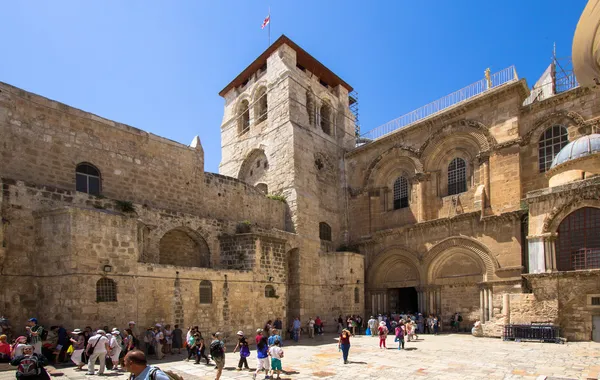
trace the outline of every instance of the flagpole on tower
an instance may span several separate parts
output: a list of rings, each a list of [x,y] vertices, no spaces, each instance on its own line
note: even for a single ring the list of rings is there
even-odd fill
[[[270,5],[269,7],[268,16],[269,20],[268,27],[268,37],[269,45],[268,45],[269,47],[271,43],[270,34],[271,25],[270,18]]]

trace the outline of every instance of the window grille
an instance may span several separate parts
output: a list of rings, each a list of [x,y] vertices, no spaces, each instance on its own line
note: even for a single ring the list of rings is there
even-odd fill
[[[329,105],[327,104],[323,104],[320,109],[319,115],[319,119],[321,128],[327,135],[331,135],[332,115],[331,109]]]
[[[249,103],[248,100],[243,100],[240,104],[240,106],[238,116],[238,128],[239,134],[244,134],[249,131],[250,123],[249,107]]]
[[[405,177],[401,176],[396,179],[393,186],[393,190],[394,210],[408,207],[408,182]]]
[[[319,225],[319,235],[321,240],[330,241],[332,240],[331,228],[327,223],[321,222]]]
[[[265,297],[268,298],[274,298],[276,297],[276,293],[274,287],[270,285],[266,285],[268,286],[265,286]]]
[[[600,297],[591,297],[591,305],[594,306],[600,306]]]
[[[453,195],[461,193],[467,191],[466,166],[465,161],[461,158],[456,157],[452,160],[448,167],[448,195]]]
[[[560,224],[558,230],[558,237],[556,245],[556,252],[557,270],[564,271],[600,268],[600,208],[585,207],[575,211],[567,216]]]
[[[359,303],[360,301],[360,297],[359,288],[357,287],[355,287],[354,292],[354,303]]]
[[[556,125],[547,129],[543,134],[538,144],[539,162],[539,169],[540,173],[543,173],[550,169],[553,160],[563,147],[569,143],[568,138],[568,133],[566,128],[560,125]]]
[[[263,87],[258,93],[259,95],[257,102],[257,106],[256,110],[257,123],[261,123],[267,119],[268,110],[267,95],[266,88]]]
[[[102,278],[97,281],[96,287],[97,297],[96,302],[117,302],[117,294],[116,283],[112,279],[106,278]]]
[[[101,186],[100,173],[98,169],[91,165],[87,163],[83,163],[76,166],[76,191],[90,194],[95,195],[100,195]]]
[[[210,281],[204,280],[200,282],[200,304],[211,304],[212,302],[212,284]]]

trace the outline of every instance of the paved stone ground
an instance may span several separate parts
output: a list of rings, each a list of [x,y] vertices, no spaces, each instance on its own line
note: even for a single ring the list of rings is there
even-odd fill
[[[286,340],[283,367],[286,371],[281,379],[390,379],[394,378],[419,379],[570,379],[598,379],[600,370],[600,344],[591,342],[579,342],[563,344],[528,342],[504,342],[499,339],[477,338],[467,335],[422,335],[419,341],[406,343],[406,350],[398,351],[392,337],[387,338],[388,350],[378,349],[378,338],[360,336],[351,339],[350,364],[344,365],[337,347],[335,335],[318,336],[314,340],[304,339],[298,344]],[[187,379],[214,379],[214,366],[198,365],[183,361],[183,355],[171,355],[157,364],[163,369],[173,370]],[[252,379],[252,374],[247,371],[235,371],[239,354],[232,354],[229,346],[222,379]],[[63,379],[89,380],[95,378],[76,371],[72,368],[62,368]],[[0,372],[0,380],[13,379],[15,374],[11,372]],[[111,378],[126,380],[128,376],[123,373],[111,373]],[[255,350],[248,361],[251,367],[255,367]],[[264,375],[256,377],[262,379]]]

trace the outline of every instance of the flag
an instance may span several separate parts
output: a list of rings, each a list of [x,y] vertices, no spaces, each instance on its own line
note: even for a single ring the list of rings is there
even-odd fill
[[[262,24],[261,29],[263,29],[269,24],[270,20],[270,13],[264,20]]]

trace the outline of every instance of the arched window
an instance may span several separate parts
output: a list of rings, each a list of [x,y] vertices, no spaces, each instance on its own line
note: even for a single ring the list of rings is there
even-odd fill
[[[264,183],[259,183],[255,185],[256,188],[265,194],[268,194],[268,185]]]
[[[465,161],[461,158],[456,157],[452,160],[448,167],[448,195],[453,195],[461,193],[467,191],[466,166]]]
[[[267,95],[266,87],[261,87],[257,92],[255,102],[255,116],[257,124],[267,119],[268,112]]]
[[[360,302],[360,298],[359,289],[360,288],[356,287],[354,289],[354,303],[358,303]]]
[[[393,186],[393,190],[394,210],[408,207],[408,182],[405,177],[401,176],[396,179]]]
[[[319,235],[321,240],[330,241],[332,240],[331,229],[331,228],[327,223],[321,222],[319,224]]]
[[[314,125],[315,123],[315,106],[314,95],[313,95],[311,90],[307,88],[306,93],[306,109],[308,116],[310,125]]]
[[[212,284],[210,281],[204,280],[200,282],[199,294],[200,292],[200,304],[211,304],[212,302]]]
[[[600,268],[600,208],[585,207],[577,210],[567,216],[560,224],[558,230],[558,238],[556,244],[556,254],[557,270],[564,271]]]
[[[244,134],[248,132],[250,125],[249,104],[248,100],[245,99],[240,102],[240,104],[238,107],[237,117],[238,125],[238,134]]]
[[[112,279],[106,278],[102,278],[97,281],[96,288],[96,302],[117,302],[117,292],[116,283]]]
[[[265,297],[268,298],[276,298],[276,293],[274,287],[270,285],[266,285],[265,288]]]
[[[100,173],[97,168],[88,163],[82,163],[76,166],[76,191],[83,192],[94,195],[100,195],[101,187]]]
[[[568,142],[568,133],[566,128],[560,125],[556,125],[547,129],[542,135],[538,144],[539,160],[539,171],[542,173],[550,169],[553,159]]]
[[[319,115],[320,125],[322,129],[326,134],[331,135],[332,117],[331,107],[328,103],[324,102],[321,107],[320,110]]]

